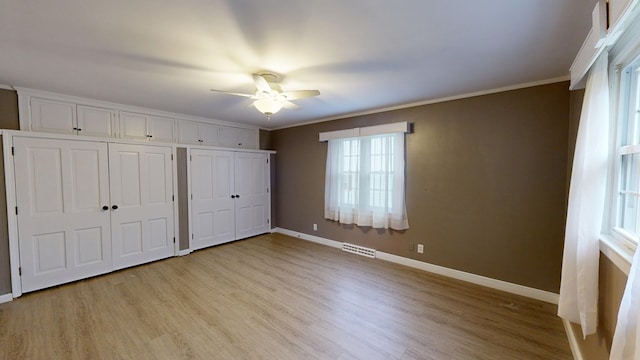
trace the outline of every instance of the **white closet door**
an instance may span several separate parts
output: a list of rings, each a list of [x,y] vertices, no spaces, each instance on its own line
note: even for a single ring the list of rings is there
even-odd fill
[[[235,158],[235,191],[236,197],[235,201],[236,215],[236,238],[240,239],[268,232],[269,228],[268,219],[269,211],[268,192],[269,183],[267,163],[268,155],[264,154],[248,153],[236,153]]]
[[[22,272],[22,291],[26,292],[92,276],[110,271],[112,266],[109,211],[102,208],[109,204],[107,145],[103,143],[14,137],[15,171],[20,257]]]
[[[234,200],[231,196],[235,197],[234,192],[233,152],[192,149],[191,154],[192,223],[193,229],[193,236],[190,247],[194,250],[235,240],[235,221]]]
[[[113,261],[115,269],[136,265],[168,257],[174,255],[173,239],[174,235],[173,217],[171,147],[139,145],[109,144],[110,172]]]

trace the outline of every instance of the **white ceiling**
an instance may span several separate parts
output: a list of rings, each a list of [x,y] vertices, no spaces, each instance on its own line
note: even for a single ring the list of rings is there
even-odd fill
[[[589,29],[594,0],[317,0],[192,0],[170,1],[142,0],[0,0],[0,84],[31,88],[202,117],[274,128],[388,107],[567,76],[569,67]],[[209,92],[211,88],[236,92],[254,92],[251,74],[263,70],[281,74],[283,90],[319,89],[321,96],[296,101],[300,110],[283,110],[269,120],[249,105],[250,99]]]

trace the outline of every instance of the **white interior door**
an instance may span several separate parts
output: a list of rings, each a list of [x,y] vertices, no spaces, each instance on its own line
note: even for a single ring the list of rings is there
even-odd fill
[[[191,178],[192,200],[192,223],[193,235],[190,248],[194,250],[235,240],[235,229],[234,192],[233,152],[191,149]]]
[[[109,202],[107,147],[106,143],[14,137],[16,194],[18,210],[18,225],[22,287],[23,293],[108,272],[112,269],[109,211],[103,209]]]
[[[114,269],[118,269],[164,258],[174,255],[173,239],[174,235],[172,168],[171,163],[172,147],[141,145],[109,144],[112,236]]]
[[[235,201],[236,215],[236,238],[240,239],[268,232],[270,227],[268,222],[269,212],[269,201],[267,189],[269,188],[268,165],[267,160],[269,155],[257,153],[236,153],[235,158],[235,191],[236,197]]]

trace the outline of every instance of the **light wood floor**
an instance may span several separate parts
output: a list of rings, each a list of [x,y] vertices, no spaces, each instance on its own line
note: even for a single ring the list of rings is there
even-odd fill
[[[275,233],[195,252],[185,257],[173,258],[30,294],[0,306],[0,358],[6,359],[349,359],[570,359],[571,355],[561,322],[555,315],[555,306],[455,281],[379,260],[369,259]]]

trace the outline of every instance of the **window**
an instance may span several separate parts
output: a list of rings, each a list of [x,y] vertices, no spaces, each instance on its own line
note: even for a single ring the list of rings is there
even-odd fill
[[[619,119],[618,142],[616,157],[617,178],[616,205],[613,228],[616,233],[633,242],[637,243],[640,236],[640,213],[638,209],[640,204],[640,83],[639,79],[640,69],[640,58],[623,70],[620,80],[619,105]]]
[[[400,230],[408,228],[404,195],[405,182],[404,177],[404,133],[397,132],[389,134],[333,139],[329,140],[326,172],[325,195],[325,218],[348,224],[378,228],[389,228]]]

